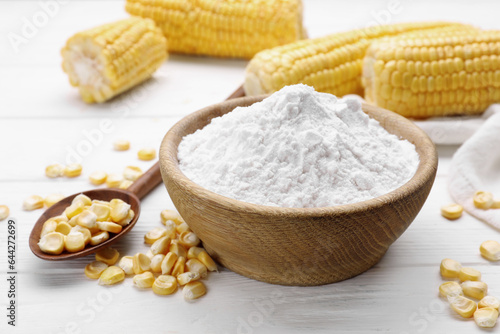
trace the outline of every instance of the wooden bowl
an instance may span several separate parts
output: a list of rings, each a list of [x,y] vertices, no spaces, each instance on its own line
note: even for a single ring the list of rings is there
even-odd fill
[[[160,150],[160,163],[163,180],[174,204],[191,229],[199,236],[210,255],[222,265],[233,271],[250,278],[274,284],[308,286],[326,284],[351,278],[367,270],[379,261],[393,242],[405,231],[421,209],[433,184],[437,168],[437,155],[434,145],[425,133],[407,119],[395,113],[373,106],[364,104],[362,108],[371,117],[377,120],[388,131],[413,143],[420,157],[420,163],[416,173],[406,184],[385,195],[359,203],[319,208],[282,208],[251,204],[214,193],[194,183],[183,174],[178,166],[177,151],[181,139],[208,124],[212,118],[228,113],[238,106],[247,106],[262,100],[265,96],[240,98],[213,105],[193,113],[175,124],[164,138]]]

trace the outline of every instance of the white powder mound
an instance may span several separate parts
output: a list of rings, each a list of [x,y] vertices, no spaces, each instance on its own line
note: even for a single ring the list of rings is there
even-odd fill
[[[419,163],[419,158],[414,145],[389,133],[375,120],[368,117],[362,110],[359,102],[351,99],[338,99],[333,95],[315,92],[313,88],[305,85],[286,86],[265,100],[247,107],[239,107],[221,117],[215,118],[204,128],[184,137],[179,146],[178,153],[180,168],[188,178],[207,189],[224,196],[251,203],[272,206],[303,208],[332,206],[363,201],[388,193],[406,183],[415,173]]]

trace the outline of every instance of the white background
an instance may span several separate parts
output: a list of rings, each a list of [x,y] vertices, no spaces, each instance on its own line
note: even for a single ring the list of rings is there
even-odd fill
[[[134,289],[130,278],[118,286],[106,288],[83,276],[83,268],[93,257],[59,263],[45,262],[32,255],[28,247],[29,231],[42,211],[26,212],[21,210],[23,199],[32,194],[47,195],[53,193],[70,194],[91,188],[87,176],[93,171],[121,172],[126,165],[136,165],[146,170],[152,163],[137,161],[136,150],[146,146],[157,147],[169,128],[182,117],[204,106],[223,100],[243,82],[246,61],[172,55],[148,83],[104,105],[87,105],[80,100],[77,90],[71,87],[60,66],[60,50],[67,38],[78,31],[125,17],[124,1],[73,1],[58,5],[52,16],[19,46],[17,53],[8,36],[22,35],[23,20],[33,21],[48,1],[0,1],[0,204],[7,204],[18,225],[18,326],[14,329],[6,325],[6,241],[7,221],[0,222],[0,332],[47,333],[157,332],[162,333],[354,333],[377,332],[406,333],[481,333],[472,320],[459,319],[438,296],[440,259],[450,257],[481,270],[492,295],[500,296],[499,268],[480,257],[478,250],[481,241],[498,238],[498,232],[466,215],[454,223],[440,217],[439,207],[450,200],[446,188],[446,177],[450,159],[457,147],[438,147],[440,162],[437,178],[429,199],[414,222],[401,238],[397,240],[380,263],[366,273],[346,281],[319,287],[299,288],[270,285],[242,277],[223,268],[219,273],[212,273],[207,282],[208,294],[194,303],[185,303],[180,292],[167,298]],[[486,28],[500,28],[497,16],[500,3],[493,1],[395,1],[396,12],[389,13],[389,1],[331,1],[305,0],[305,24],[311,37],[366,26],[375,22],[388,23],[415,20],[454,20],[471,23]],[[143,201],[141,218],[133,231],[115,246],[124,256],[147,250],[142,241],[145,232],[160,225],[159,213],[163,209],[174,208],[163,185],[159,187]],[[84,147],[88,133],[95,139],[82,158],[84,172],[80,178],[51,180],[44,176],[44,166],[54,162],[64,163],[71,151]],[[132,148],[127,152],[114,152],[110,145],[117,137],[131,140]],[[101,119],[111,119],[113,130],[98,134]]]

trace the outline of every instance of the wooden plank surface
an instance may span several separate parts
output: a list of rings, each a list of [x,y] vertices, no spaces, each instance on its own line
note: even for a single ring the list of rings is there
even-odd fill
[[[207,283],[208,295],[195,302],[185,303],[180,293],[163,298],[134,288],[130,279],[117,286],[105,288],[83,276],[83,269],[91,257],[60,263],[48,263],[33,256],[28,247],[29,231],[40,213],[21,211],[22,199],[32,194],[46,195],[59,192],[65,195],[92,188],[86,179],[93,170],[120,172],[126,165],[137,165],[145,170],[153,163],[136,160],[136,151],[143,146],[157,147],[166,131],[183,116],[204,106],[223,100],[243,81],[246,61],[213,59],[204,57],[172,56],[153,79],[141,87],[103,106],[83,104],[60,68],[59,50],[70,35],[79,30],[126,16],[122,1],[72,1],[59,5],[57,12],[15,53],[7,37],[12,33],[20,34],[24,17],[30,20],[42,9],[37,1],[0,1],[0,130],[0,204],[8,204],[18,226],[18,326],[14,329],[6,325],[5,311],[7,299],[6,220],[0,223],[0,333],[100,333],[104,332],[215,333],[388,333],[482,333],[472,321],[466,321],[453,314],[436,293],[441,280],[438,271],[439,261],[446,256],[481,270],[492,295],[500,296],[499,267],[481,258],[478,251],[479,244],[486,239],[498,239],[498,231],[468,216],[452,223],[439,216],[439,207],[450,200],[445,186],[450,159],[457,147],[439,147],[440,164],[435,185],[426,204],[412,225],[394,244],[380,263],[364,274],[340,283],[310,288],[281,287],[251,280],[221,268],[221,273],[212,273]],[[389,1],[358,1],[344,2],[305,0],[305,23],[311,37],[364,26],[371,21],[394,22],[431,19],[461,20],[487,28],[499,28],[495,14],[500,4],[492,1],[424,1],[400,2],[396,15],[389,12]],[[142,240],[144,233],[160,224],[159,211],[174,207],[164,188],[159,187],[143,200],[141,218],[132,232],[116,246],[123,255],[147,250]],[[96,142],[82,158],[84,173],[80,178],[51,180],[44,176],[45,165],[57,161],[64,163],[91,133]],[[127,152],[113,152],[111,144],[117,137],[132,141],[132,149]],[[114,128],[107,133],[101,132],[100,121],[109,119]]]

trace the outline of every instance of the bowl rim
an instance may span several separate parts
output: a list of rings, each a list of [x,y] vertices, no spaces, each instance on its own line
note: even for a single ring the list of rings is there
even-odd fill
[[[376,112],[385,119],[397,120],[410,129],[409,138],[405,136],[399,136],[414,144],[420,159],[416,172],[406,183],[388,193],[364,201],[347,204],[323,207],[302,208],[271,206],[246,202],[221,195],[207,189],[188,178],[180,169],[177,156],[179,144],[183,137],[199,129],[189,132],[183,130],[193,122],[204,118],[210,123],[212,119],[219,116],[213,115],[213,110],[222,107],[228,109],[220,114],[226,114],[241,105],[250,105],[260,101],[270,95],[262,95],[258,96],[248,96],[232,99],[205,107],[184,117],[168,130],[161,143],[159,157],[162,175],[170,179],[175,181],[178,186],[189,192],[212,202],[221,208],[225,207],[233,211],[242,210],[247,213],[260,214],[271,216],[287,216],[297,218],[307,218],[321,217],[328,215],[345,215],[363,211],[369,211],[397,201],[415,192],[430,179],[434,178],[437,168],[438,161],[437,152],[434,144],[424,131],[408,119],[394,112],[362,102],[362,108],[364,112]],[[410,138],[422,140],[419,145]],[[174,142],[179,138],[179,143]],[[370,116],[380,122],[377,118]]]

